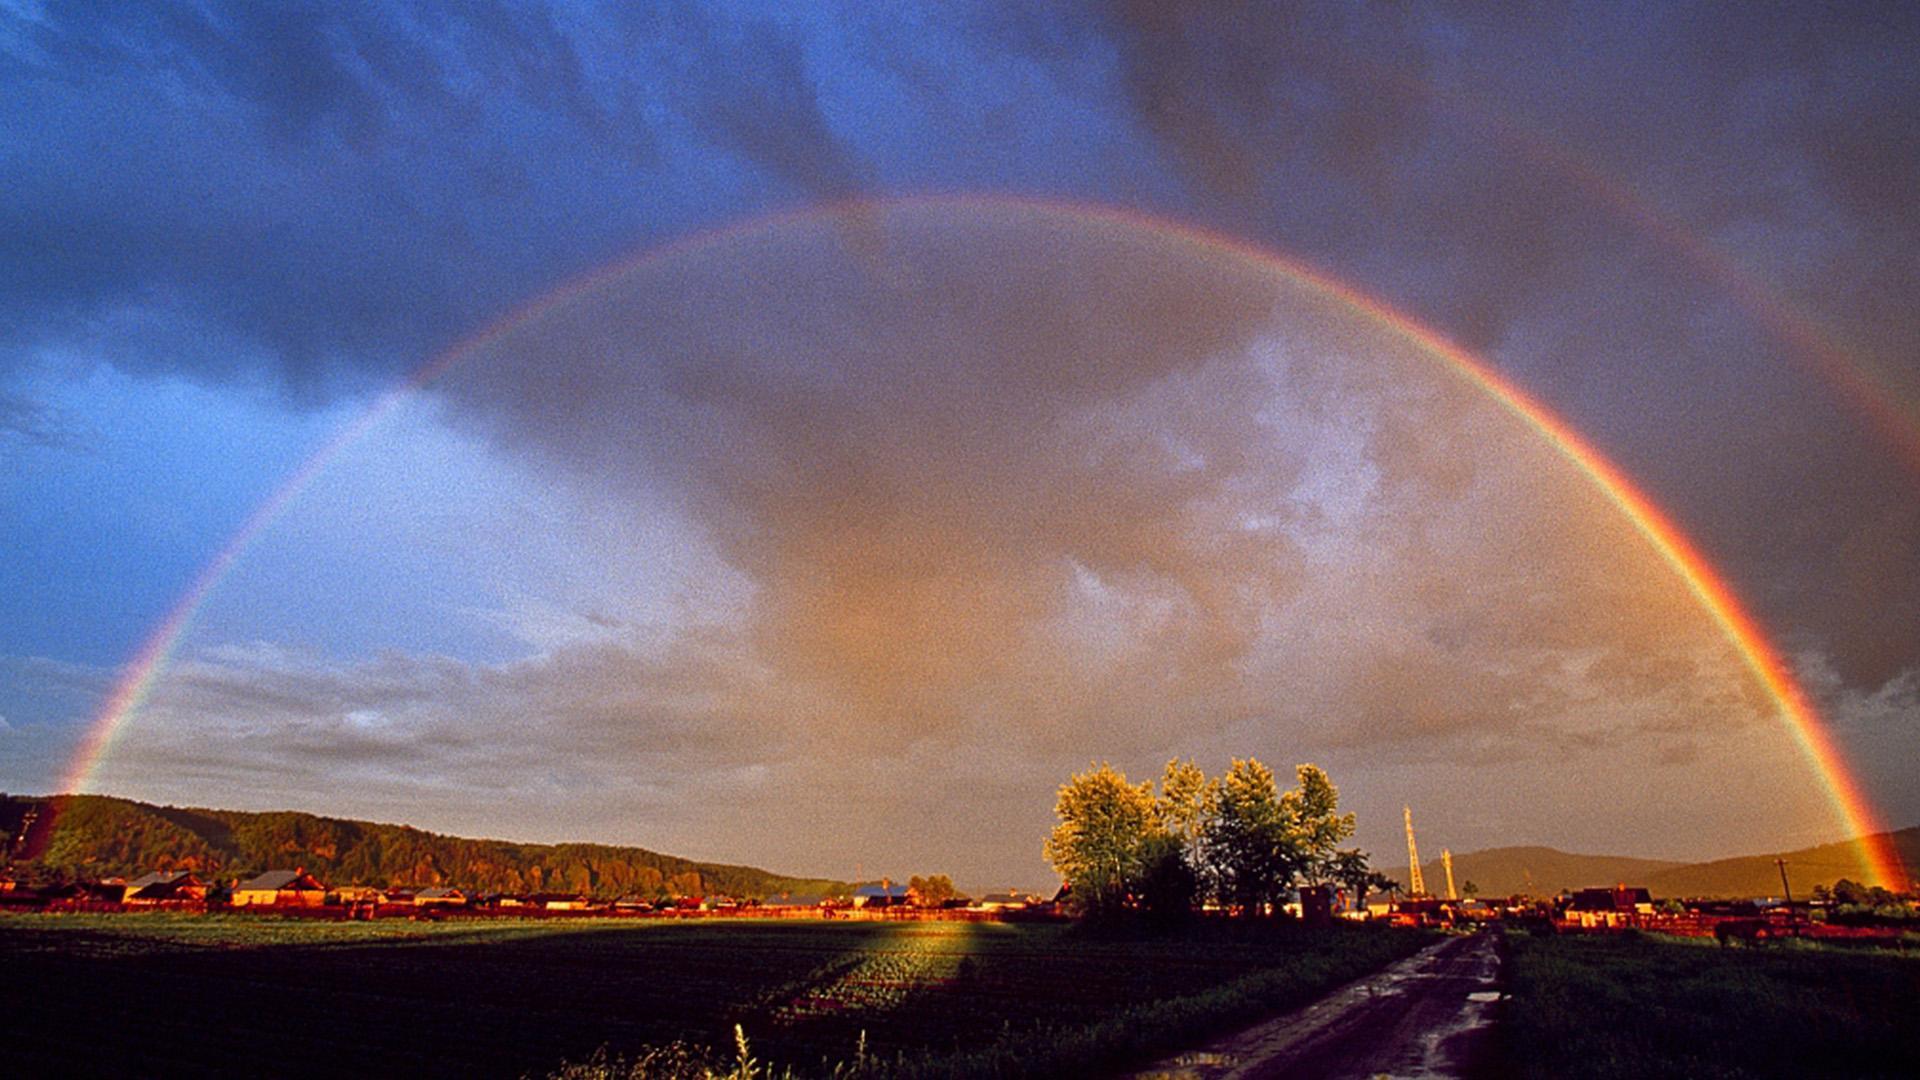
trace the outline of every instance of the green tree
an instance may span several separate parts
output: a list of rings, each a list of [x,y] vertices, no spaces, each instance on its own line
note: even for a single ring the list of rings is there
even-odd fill
[[[1076,906],[1091,916],[1110,916],[1123,910],[1151,855],[1150,842],[1160,833],[1152,784],[1131,785],[1123,774],[1104,763],[1074,776],[1059,789],[1055,812],[1060,820],[1044,844],[1043,853],[1070,888]]]
[[[1175,759],[1167,763],[1161,783],[1156,808],[1162,829],[1180,841],[1190,853],[1196,849],[1207,818],[1212,785],[1198,766],[1191,761]]]
[[[1257,759],[1233,760],[1226,774],[1213,786],[1210,813],[1202,831],[1202,844],[1210,877],[1221,901],[1250,917],[1280,906],[1303,860],[1270,769]]]
[[[948,875],[938,874],[925,878],[915,876],[909,879],[909,888],[919,907],[936,908],[958,895]]]
[[[1189,917],[1203,889],[1202,833],[1208,820],[1213,784],[1193,761],[1170,760],[1164,770],[1156,802],[1159,833],[1150,844],[1139,895],[1150,916],[1157,922],[1170,923]]]
[[[1352,906],[1356,910],[1364,909],[1366,897],[1376,875],[1369,864],[1369,856],[1358,848],[1339,851],[1332,860],[1328,878],[1339,884],[1348,891]]]
[[[1140,876],[1132,892],[1151,921],[1163,925],[1179,923],[1191,916],[1201,888],[1198,875],[1179,838],[1170,832],[1161,831],[1151,835],[1145,845]]]
[[[1404,891],[1400,882],[1383,873],[1375,872],[1369,876],[1368,885],[1371,890],[1388,893],[1390,897],[1394,894]]]
[[[1281,805],[1291,845],[1297,853],[1296,869],[1312,884],[1324,884],[1332,880],[1338,867],[1339,843],[1351,837],[1357,825],[1353,813],[1338,815],[1338,792],[1325,771],[1312,764],[1302,764],[1296,767],[1297,787],[1282,796]]]

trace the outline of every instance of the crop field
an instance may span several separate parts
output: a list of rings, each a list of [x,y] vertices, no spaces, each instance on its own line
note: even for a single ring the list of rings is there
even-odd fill
[[[1789,944],[1762,948],[1724,948],[1708,941],[1632,935],[1550,937],[1512,933],[1504,1053],[1513,1073],[1522,1077],[1605,1078],[1664,1076],[1719,1078],[1831,1076],[1856,1078],[1920,1076],[1920,955]]]
[[[1426,939],[1409,932],[1350,927],[1319,931],[1203,925],[1166,937],[1100,937],[1066,925],[910,922],[641,921],[344,923],[217,915],[0,916],[0,1015],[6,1018],[5,1061],[23,1076],[80,1071],[140,1075],[263,1069],[283,1075],[542,1076],[603,1046],[619,1055],[678,1039],[725,1047],[741,1023],[760,1059],[806,1071],[851,1058],[864,1031],[869,1054],[895,1075],[1059,1075],[1111,1068],[1178,1048],[1193,1039],[1304,1001],[1420,947]]]

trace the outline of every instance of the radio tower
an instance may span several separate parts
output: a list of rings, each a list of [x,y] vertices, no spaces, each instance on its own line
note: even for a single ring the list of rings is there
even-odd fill
[[[1412,822],[1410,807],[1404,807],[1405,820],[1410,866],[1410,874],[1409,887],[1411,896],[1422,896],[1426,894]]]
[[[1458,897],[1455,887],[1452,862],[1450,850],[1443,848],[1442,859],[1446,879],[1447,899],[1457,901]]]

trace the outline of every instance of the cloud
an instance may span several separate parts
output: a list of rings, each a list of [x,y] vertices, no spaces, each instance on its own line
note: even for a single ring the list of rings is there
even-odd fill
[[[1920,488],[1808,352],[1807,336],[1829,341],[1877,404],[1920,418],[1913,130],[1920,117],[1912,14],[1785,9],[1728,17],[1711,5],[1489,16],[1476,6],[1323,12],[1144,3],[1024,16],[727,16],[690,3],[625,11],[472,5],[125,9],[0,15],[0,161],[12,183],[0,216],[0,367],[69,354],[217,382],[270,379],[316,401],[355,379],[385,379],[616,254],[772,209],[860,194],[979,189],[1108,202],[1211,224],[1302,258],[1434,324],[1571,419],[1685,526],[1777,637],[1823,655],[1845,693],[1875,697],[1920,657]],[[299,720],[282,752],[318,786],[332,741],[366,776],[405,774],[404,760],[481,761],[452,727],[418,728],[434,693],[479,709],[496,690],[533,715],[525,775],[563,779],[562,742],[625,751],[624,729],[721,748],[685,774],[764,794],[831,782],[835,759],[862,785],[918,776],[917,800],[963,796],[930,762],[988,778],[996,740],[1026,753],[1025,793],[1095,742],[1136,763],[1186,744],[1284,757],[1314,747],[1381,770],[1565,754],[1601,779],[1639,782],[1636,760],[1712,761],[1750,736],[1766,707],[1662,566],[1552,451],[1387,336],[1199,255],[1032,215],[963,219],[872,209],[708,243],[609,282],[482,350],[442,390],[465,423],[615,511],[685,520],[726,578],[721,613],[686,640],[639,637],[617,596],[534,598],[493,614],[539,654],[512,671],[428,662],[393,676],[255,656],[210,660],[207,707]],[[69,429],[30,401],[0,399],[0,434],[38,444]],[[534,669],[578,680],[542,709]],[[183,741],[178,767],[223,751]],[[738,757],[758,737],[786,757]],[[662,686],[672,710],[623,688]]]
[[[743,805],[816,807],[809,786],[844,774],[872,814],[901,815],[958,782],[923,770],[927,757],[984,773],[1022,761],[1001,785],[1033,806],[1090,752],[1146,768],[1174,753],[1220,752],[1391,763],[1562,763],[1595,783],[1744,746],[1787,744],[1756,684],[1677,578],[1611,504],[1544,441],[1432,357],[1345,307],[1192,243],[1103,228],[1057,210],[934,204],[883,213],[879,247],[852,244],[832,217],[786,223],[647,263],[496,339],[440,384],[453,416],[594,501],[646,520],[668,511],[739,580],[735,604],[663,659],[641,659],[630,629],[581,609],[526,613],[552,648],[536,666],[564,693],[508,695],[541,718],[524,730],[557,761],[575,753],[625,762],[649,785],[664,782],[647,746],[685,747],[685,776],[759,777]]]
[[[505,310],[612,256],[770,200],[752,175],[696,176],[717,144],[806,196],[851,192],[860,167],[814,103],[797,31],[731,23],[688,3],[619,19],[541,7],[452,5],[117,8],[0,15],[0,90],[8,136],[0,150],[13,183],[0,219],[0,362],[15,364],[55,349],[212,380],[267,378],[320,401],[363,378],[406,371]]]
[[[1776,633],[1816,637],[1859,685],[1879,685],[1920,654],[1915,465],[1902,466],[1897,442],[1920,430],[1920,313],[1894,299],[1914,276],[1920,224],[1905,194],[1920,182],[1920,159],[1902,152],[1920,119],[1913,13],[1861,19],[1842,11],[1781,9],[1730,20],[1713,4],[1603,12],[1543,10],[1495,19],[1468,4],[1398,12],[1152,4],[1108,5],[1079,25],[1114,48],[1115,74],[1137,126],[1187,179],[1189,212],[1302,255],[1425,318],[1565,414],[1678,516]],[[1061,57],[1035,30],[1034,55]]]
[[[97,434],[88,431],[68,413],[29,398],[0,391],[0,446],[7,440],[14,440],[37,447],[73,449],[86,447]]]

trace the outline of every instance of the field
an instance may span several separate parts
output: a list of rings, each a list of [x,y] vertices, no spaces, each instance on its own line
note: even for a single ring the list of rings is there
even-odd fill
[[[1426,939],[1411,933],[1346,927],[1323,931],[1205,925],[1164,937],[1101,937],[1066,925],[906,922],[637,921],[358,923],[158,914],[0,916],[0,1011],[10,1032],[0,1053],[22,1075],[86,1072],[151,1075],[243,1069],[298,1076],[384,1075],[539,1076],[605,1046],[618,1055],[677,1039],[726,1046],[739,1022],[760,1059],[807,1069],[850,1058],[859,1039],[897,1075],[1058,1075],[1095,1072],[1179,1048],[1196,1038],[1295,1004],[1418,948]]]
[[[1920,1074],[1920,955],[1794,945],[1765,948],[1723,948],[1712,942],[1632,935],[1538,936],[1511,934],[1505,1054],[1514,1074],[1527,1077],[1608,1078],[1667,1076],[1730,1078],[1789,1076],[1912,1077]]]

